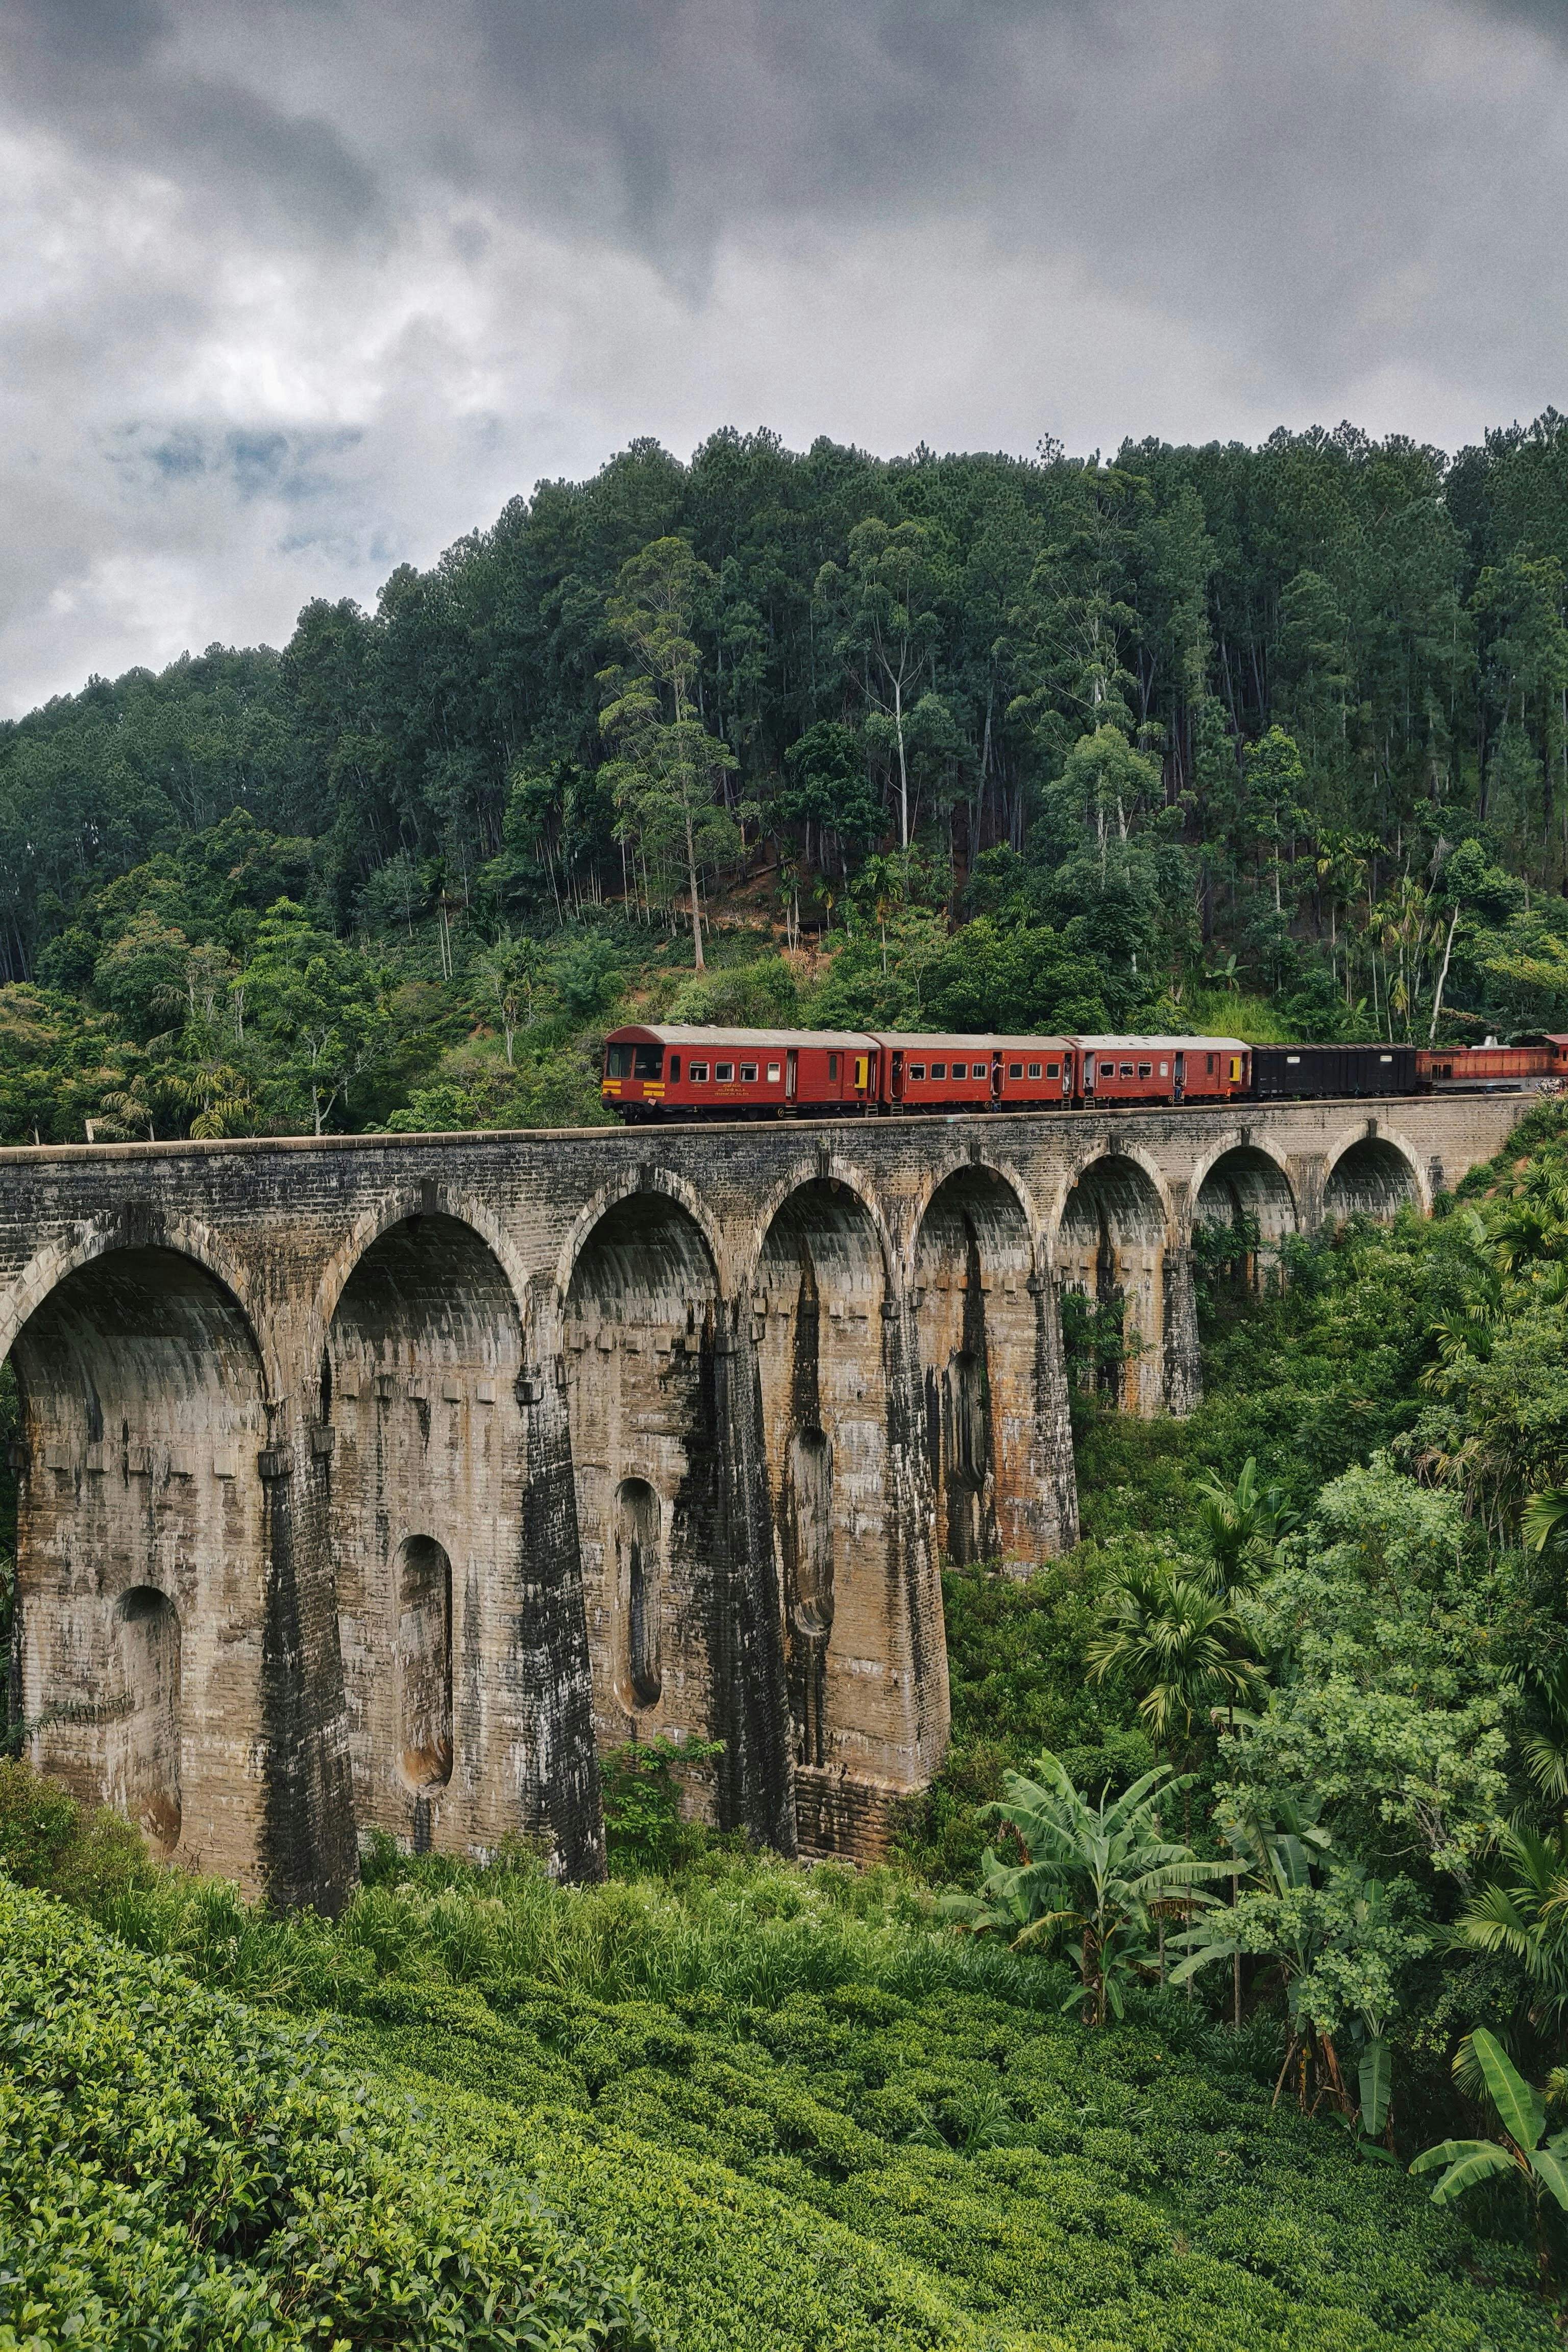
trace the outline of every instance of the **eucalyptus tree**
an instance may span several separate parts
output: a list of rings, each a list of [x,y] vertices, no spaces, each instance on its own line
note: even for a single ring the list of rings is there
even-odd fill
[[[699,702],[700,656],[692,633],[697,600],[711,589],[714,576],[682,538],[668,536],[652,542],[623,564],[606,610],[607,622],[627,648],[634,665],[602,671],[600,730],[611,752],[607,776],[622,821],[657,866],[677,866],[687,884],[695,967],[705,968],[700,895],[703,875],[739,858],[743,846],[739,811],[715,802],[715,779],[738,766],[736,754],[704,727]]]

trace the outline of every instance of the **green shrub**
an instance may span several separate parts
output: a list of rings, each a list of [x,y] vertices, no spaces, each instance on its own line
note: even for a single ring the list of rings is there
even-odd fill
[[[647,2347],[652,2339],[631,2295],[594,2274],[571,2250],[522,2174],[496,2168],[395,2095],[341,2073],[300,2031],[265,2025],[225,1997],[197,1990],[168,1966],[136,1958],[54,1902],[0,1881],[0,2345],[22,2352],[76,2347],[329,2346],[340,2352],[404,2344],[500,2352],[520,2347]]]

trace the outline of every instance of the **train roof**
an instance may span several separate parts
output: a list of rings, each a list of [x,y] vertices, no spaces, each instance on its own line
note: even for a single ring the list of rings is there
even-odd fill
[[[1069,1042],[1084,1050],[1098,1053],[1182,1052],[1208,1051],[1242,1055],[1252,1050],[1241,1040],[1226,1036],[1077,1034]]]
[[[740,1052],[784,1048],[822,1048],[862,1053],[878,1048],[879,1041],[869,1034],[821,1031],[797,1031],[692,1025],[629,1024],[607,1033],[606,1042],[655,1043],[665,1045]]]
[[[963,1034],[942,1034],[881,1033],[875,1041],[885,1049],[910,1052],[959,1054],[969,1053],[1017,1052],[1042,1048],[1066,1050],[1072,1042],[1063,1035],[1007,1035],[986,1033]]]

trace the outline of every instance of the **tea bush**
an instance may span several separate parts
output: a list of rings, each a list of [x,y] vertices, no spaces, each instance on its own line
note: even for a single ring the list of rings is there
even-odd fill
[[[404,2343],[488,2352],[594,2346],[639,2352],[652,2341],[632,2295],[597,2275],[571,2250],[529,2181],[430,2126],[404,2096],[331,2064],[313,2035],[259,2020],[226,1996],[198,1989],[170,1966],[131,1954],[58,1903],[0,1880],[0,2345],[7,2352],[57,2352],[57,2347],[332,2347],[338,2352]]]

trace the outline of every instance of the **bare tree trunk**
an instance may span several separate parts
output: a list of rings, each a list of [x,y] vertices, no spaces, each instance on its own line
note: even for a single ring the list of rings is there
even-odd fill
[[[909,845],[909,793],[901,701],[901,677],[896,676],[893,680],[895,720],[900,772],[900,850],[907,851]]]
[[[1429,1031],[1428,1045],[1435,1042],[1436,1032],[1440,1013],[1453,941],[1460,909],[1456,903],[1450,922],[1436,992]]]
[[[686,815],[686,842],[695,968],[699,972],[705,969],[697,868],[691,817],[689,805]]]

